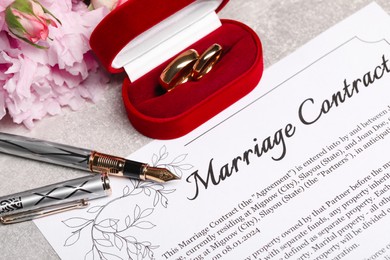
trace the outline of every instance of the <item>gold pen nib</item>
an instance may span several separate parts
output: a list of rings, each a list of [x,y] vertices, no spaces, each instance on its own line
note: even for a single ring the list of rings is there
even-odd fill
[[[180,178],[172,173],[168,170],[164,168],[161,168],[146,166],[143,173],[145,175],[143,176],[145,180],[150,180],[158,182],[166,182],[168,181],[180,179]]]

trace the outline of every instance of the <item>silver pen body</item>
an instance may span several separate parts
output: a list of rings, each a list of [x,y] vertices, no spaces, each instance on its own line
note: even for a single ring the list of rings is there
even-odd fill
[[[9,134],[0,132],[0,153],[4,153],[21,157],[50,163],[78,169],[95,173],[107,173],[110,175],[142,180],[150,180],[159,182],[163,182],[179,179],[166,168],[152,167],[145,163],[129,160],[123,158],[86,149],[37,139]]]
[[[8,154],[45,162],[88,171],[89,171],[89,161],[92,151],[90,150],[52,142],[4,133],[0,133],[0,152]]]
[[[0,219],[3,224],[9,221],[7,217],[15,215],[19,218],[23,219],[24,213],[27,213],[31,211],[37,213],[41,210],[52,209],[55,211],[59,211],[64,204],[67,208],[74,203],[84,202],[106,196],[111,194],[111,187],[106,173],[101,175],[93,175],[50,185],[31,190],[0,197]],[[35,218],[34,215],[30,218]]]

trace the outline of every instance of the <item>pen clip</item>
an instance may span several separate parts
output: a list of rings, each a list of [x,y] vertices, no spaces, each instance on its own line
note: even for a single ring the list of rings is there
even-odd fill
[[[59,213],[74,209],[84,208],[88,206],[89,202],[84,199],[80,200],[79,200],[58,205],[53,206],[49,206],[38,209],[22,212],[8,215],[0,217],[0,222],[3,224],[10,224],[22,222]]]

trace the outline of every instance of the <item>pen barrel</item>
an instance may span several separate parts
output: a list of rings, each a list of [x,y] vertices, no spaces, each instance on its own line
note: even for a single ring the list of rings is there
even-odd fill
[[[20,136],[12,135],[13,134],[0,133],[0,152],[8,154],[44,162],[55,164],[78,169],[89,171],[89,158],[91,154],[91,150],[74,147],[67,145]]]
[[[29,211],[47,207],[50,206],[54,206],[82,200],[88,201],[109,195],[111,191],[109,180],[106,174],[100,175],[93,175],[50,185],[35,189],[2,197],[0,197],[0,217]]]

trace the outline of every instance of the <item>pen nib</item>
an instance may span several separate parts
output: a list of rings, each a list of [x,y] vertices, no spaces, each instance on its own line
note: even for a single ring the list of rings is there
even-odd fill
[[[146,166],[144,173],[144,177],[146,180],[150,180],[158,182],[166,182],[168,181],[180,179],[180,178],[172,173],[168,170],[164,168],[161,168]]]

